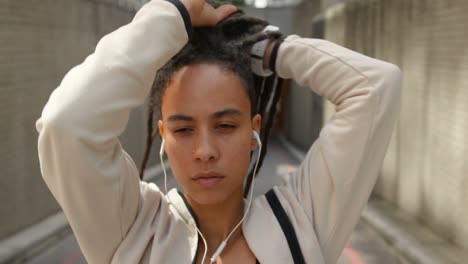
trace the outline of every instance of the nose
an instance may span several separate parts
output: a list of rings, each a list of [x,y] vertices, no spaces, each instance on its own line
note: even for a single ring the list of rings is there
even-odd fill
[[[219,153],[218,149],[216,145],[215,138],[211,136],[209,132],[199,132],[196,138],[196,140],[193,152],[193,156],[194,160],[204,162],[215,160],[219,157]]]

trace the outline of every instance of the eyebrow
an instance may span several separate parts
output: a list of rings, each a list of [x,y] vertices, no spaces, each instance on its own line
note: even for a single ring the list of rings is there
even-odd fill
[[[237,109],[229,108],[225,109],[214,113],[212,117],[219,118],[226,116],[241,116],[243,115],[241,111]]]
[[[179,114],[175,114],[177,115],[171,115],[168,119],[169,122],[182,121],[193,121],[193,117],[185,115]]]
[[[226,109],[219,111],[216,112],[212,114],[212,117],[216,118],[220,118],[226,116],[242,116],[243,114],[240,110],[232,108],[226,108]],[[183,121],[189,122],[194,120],[195,119],[191,116],[180,114],[176,114],[168,117],[168,121],[170,122]]]

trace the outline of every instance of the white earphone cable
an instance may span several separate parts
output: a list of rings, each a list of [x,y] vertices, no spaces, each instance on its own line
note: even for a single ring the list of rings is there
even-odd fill
[[[166,194],[168,194],[167,187],[167,175],[165,167],[163,161],[164,145],[164,141],[163,139],[161,146],[160,155],[160,159],[162,166],[164,175],[165,189],[165,194],[167,201],[168,199],[169,204],[173,204],[172,203],[169,196]],[[202,264],[203,262],[204,264],[207,253],[207,243],[203,235],[197,226],[195,224],[195,228],[196,228],[198,233],[201,237],[204,244],[205,249],[204,252],[202,259]],[[190,227],[183,217],[180,217],[186,226],[190,229]],[[174,207],[176,212],[178,213],[177,209]]]
[[[252,182],[249,193],[249,201],[243,217],[240,221],[233,229],[223,242],[221,244],[213,255],[211,259],[210,260],[210,264],[214,263],[216,259],[221,253],[224,248],[227,244],[227,242],[232,235],[236,230],[242,223],[244,221],[250,210],[252,200],[256,173],[261,153],[261,144],[259,141],[259,146],[257,158],[254,168],[254,174],[253,172]]]

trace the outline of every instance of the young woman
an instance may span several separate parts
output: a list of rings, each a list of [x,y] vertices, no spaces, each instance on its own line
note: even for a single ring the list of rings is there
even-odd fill
[[[279,34],[265,29],[267,23],[244,15],[233,6],[214,4],[215,8],[201,0],[152,0],[142,8],[131,23],[104,37],[99,43],[94,53],[67,74],[60,85],[52,94],[36,124],[39,135],[38,146],[43,178],[64,211],[77,238],[83,253],[89,263],[312,263],[336,263],[373,187],[398,115],[400,91],[400,70],[393,65],[367,57],[326,41],[293,36],[278,38]],[[252,200],[249,195],[255,170],[248,172],[251,159],[258,164],[262,160],[255,153],[263,155],[279,91],[272,86],[272,77],[263,84],[261,75],[268,75],[271,71],[280,78],[291,79],[323,96],[336,105],[336,113],[322,130],[296,173],[284,176],[283,184]],[[133,161],[120,145],[118,137],[126,127],[130,110],[143,104],[150,96],[149,123],[146,157],[140,175]],[[165,194],[156,185],[140,181],[153,139],[153,112],[157,113],[158,130],[164,142],[160,155],[167,154],[174,175],[185,192],[173,190]]]

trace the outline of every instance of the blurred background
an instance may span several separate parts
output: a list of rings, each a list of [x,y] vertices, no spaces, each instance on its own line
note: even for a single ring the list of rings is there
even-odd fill
[[[468,2],[464,0],[246,0],[233,1],[251,15],[261,17],[280,27],[285,34],[297,34],[304,37],[324,38],[370,56],[394,63],[403,71],[403,80],[401,114],[372,196],[352,237],[339,263],[468,263],[468,36],[466,28],[468,24]],[[27,0],[23,1],[1,0],[0,5],[0,78],[0,134],[3,139],[0,146],[0,263],[86,263],[59,207],[42,180],[37,153],[37,134],[34,124],[53,89],[57,87],[65,74],[74,66],[81,63],[94,49],[100,38],[127,23],[147,0]],[[262,193],[275,183],[275,175],[295,168],[307,149],[316,138],[322,126],[334,112],[334,108],[322,98],[290,81],[282,100],[274,138],[255,193]],[[143,107],[133,111],[127,129],[121,137],[125,149],[139,165],[144,149],[146,112]],[[161,169],[155,153],[159,146],[155,144],[146,180],[159,182]]]

